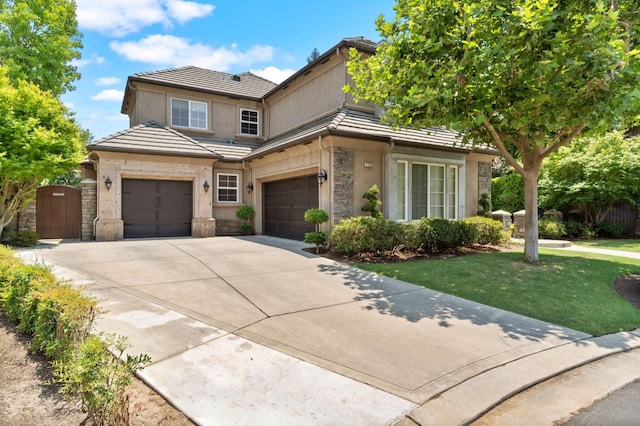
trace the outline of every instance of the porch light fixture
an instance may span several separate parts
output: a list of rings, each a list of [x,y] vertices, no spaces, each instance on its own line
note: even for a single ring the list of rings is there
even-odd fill
[[[110,190],[111,186],[112,186],[112,182],[109,176],[105,179],[105,181],[104,182],[107,190]]]
[[[246,189],[247,189],[249,193],[254,189],[254,186],[252,182],[249,182],[246,187]]]
[[[210,187],[210,185],[206,179],[203,185],[203,186],[205,193],[207,193]]]
[[[320,169],[320,170],[317,175],[318,183],[321,187],[325,180],[326,181],[328,177],[327,173],[324,169]]]

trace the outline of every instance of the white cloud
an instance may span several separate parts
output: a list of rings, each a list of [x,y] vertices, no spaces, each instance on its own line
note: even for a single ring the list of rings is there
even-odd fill
[[[115,41],[110,43],[111,49],[128,60],[155,65],[170,66],[176,67],[192,65],[224,72],[235,65],[249,66],[255,63],[272,61],[275,55],[275,49],[271,46],[257,45],[244,52],[240,51],[235,43],[228,47],[224,46],[216,48],[200,43],[191,43],[188,39],[167,35],[156,34],[148,36],[138,41],[119,42]]]
[[[207,16],[212,13],[216,6],[189,1],[173,0],[167,0],[165,5],[170,16],[176,20],[181,24],[183,24],[192,19]]]
[[[97,64],[99,65],[104,63],[105,62],[105,58],[94,53],[90,58],[76,59],[71,60],[71,65],[75,66],[78,68],[82,68],[93,63]]]
[[[270,66],[263,69],[253,69],[249,71],[254,74],[276,83],[281,83],[296,72],[292,69],[280,69],[273,66]]]
[[[104,35],[114,37],[122,37],[128,34],[139,32],[144,28],[156,24],[160,24],[171,28],[173,20],[183,24],[192,19],[206,16],[212,13],[214,6],[190,1],[172,0],[77,0],[77,15],[80,28],[97,31]]]
[[[124,95],[124,91],[115,89],[109,89],[105,90],[95,95],[90,98],[95,101],[122,101]]]
[[[121,83],[121,79],[117,77],[103,77],[95,80],[94,83],[97,86],[109,86]]]
[[[71,102],[64,102],[64,106],[70,110],[75,110],[75,104]]]

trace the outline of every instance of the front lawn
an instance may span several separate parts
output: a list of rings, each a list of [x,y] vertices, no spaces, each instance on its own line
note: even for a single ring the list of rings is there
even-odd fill
[[[640,263],[636,260],[588,253],[562,252],[540,249],[540,263],[533,265],[523,263],[523,252],[503,252],[393,263],[358,263],[356,267],[453,295],[595,335],[601,335],[640,328],[640,311],[617,294],[613,286],[615,279],[621,275],[640,272]]]
[[[640,239],[604,239],[600,240],[585,240],[575,241],[571,243],[577,246],[591,247],[601,249],[617,250],[631,252],[640,253]]]

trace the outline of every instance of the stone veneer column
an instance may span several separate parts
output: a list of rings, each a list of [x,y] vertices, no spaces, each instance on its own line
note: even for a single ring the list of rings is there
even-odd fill
[[[18,216],[18,231],[31,231],[35,232],[37,229],[36,206],[36,198],[34,198],[28,205],[25,209],[19,211]]]
[[[82,222],[81,229],[81,240],[91,240],[95,238],[93,224],[97,214],[97,182],[93,179],[83,179],[81,183],[82,184],[81,195],[81,218]]]
[[[491,195],[492,172],[491,163],[487,162],[478,162],[478,200],[481,200],[483,194],[485,193]],[[480,205],[478,207],[480,210]]]
[[[340,147],[334,147],[333,150],[332,178],[333,186],[333,220],[334,224],[343,219],[354,216],[353,207],[353,193],[354,175],[355,155],[353,150]]]

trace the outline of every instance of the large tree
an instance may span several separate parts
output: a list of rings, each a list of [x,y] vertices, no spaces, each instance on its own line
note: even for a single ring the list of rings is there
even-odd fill
[[[83,138],[81,129],[70,116],[66,107],[53,95],[40,89],[34,84],[23,81],[13,82],[7,77],[5,68],[0,67],[0,235],[4,228],[14,217],[34,197],[37,184],[43,179],[61,175],[73,168],[81,161],[83,152]]]
[[[76,17],[76,6],[74,0],[0,0],[0,64],[8,67],[8,76],[14,81],[20,79],[32,82],[43,90],[48,91],[57,96],[74,89],[73,82],[81,77],[71,60],[80,58],[81,38]]]
[[[640,136],[626,139],[623,132],[615,131],[602,136],[590,138],[579,138],[551,155],[544,163],[540,179],[541,204],[546,207],[559,209],[578,208],[585,214],[586,225],[594,226],[601,222],[616,202],[636,203],[640,194]]]
[[[348,66],[355,84],[351,89],[357,100],[371,101],[385,107],[385,118],[394,125],[419,127],[444,126],[461,132],[465,141],[477,144],[492,144],[523,177],[525,188],[526,230],[524,259],[529,262],[538,261],[538,230],[537,181],[543,159],[582,133],[591,134],[607,131],[622,118],[640,113],[640,64],[638,47],[640,16],[636,0],[466,0],[399,0],[394,7],[397,16],[390,22],[379,16],[376,27],[386,41],[380,44],[374,57],[366,58],[353,52]],[[510,148],[517,148],[518,156],[510,154]]]

